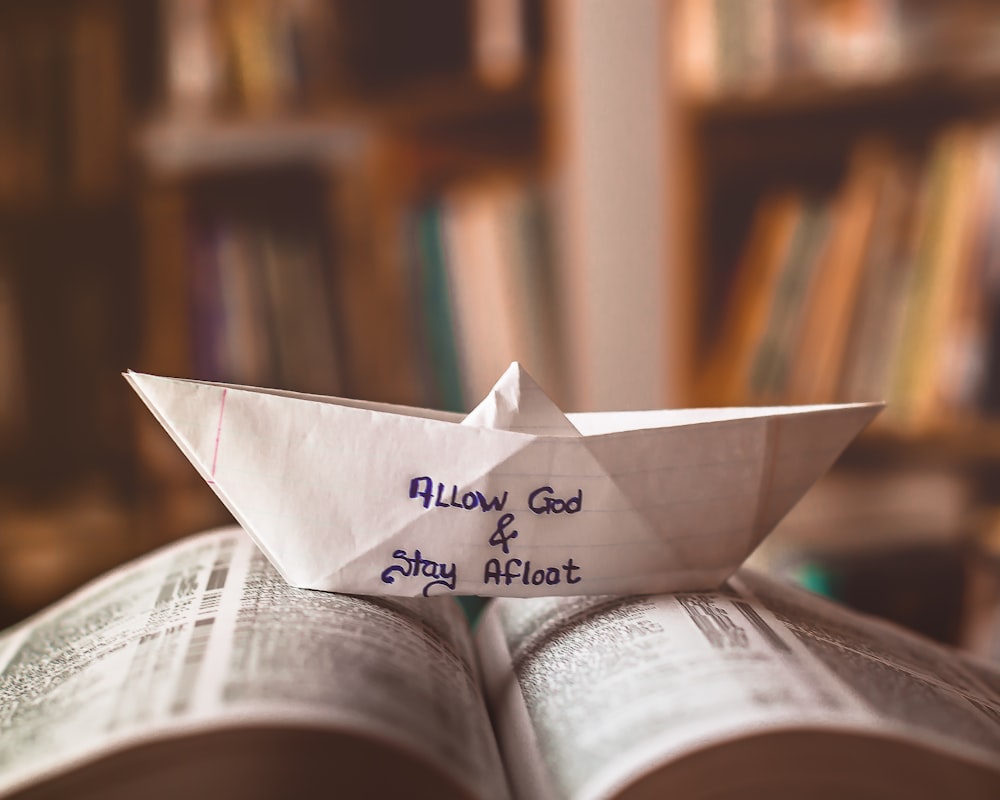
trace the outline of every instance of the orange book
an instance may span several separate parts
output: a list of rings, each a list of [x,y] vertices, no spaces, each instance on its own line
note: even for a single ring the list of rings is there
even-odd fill
[[[803,323],[793,357],[793,365],[787,394],[789,401],[803,403],[833,402],[836,397],[854,308],[876,211],[887,172],[891,168],[890,155],[884,146],[872,143],[861,147],[855,154],[847,180],[834,201],[832,230],[823,253],[803,311]]]
[[[940,142],[933,158],[929,200],[921,230],[903,333],[903,345],[896,364],[890,396],[896,420],[906,429],[916,431],[930,425],[938,410],[936,386],[941,371],[942,343],[958,301],[960,285],[968,268],[972,209],[979,196],[975,179],[978,159],[977,132],[970,129],[957,129],[948,133]]]
[[[765,199],[757,211],[749,239],[738,266],[718,337],[699,380],[699,393],[704,402],[712,404],[738,404],[746,400],[751,369],[756,351],[768,325],[779,279],[790,251],[795,232],[803,216],[804,202],[797,194],[784,194]]]

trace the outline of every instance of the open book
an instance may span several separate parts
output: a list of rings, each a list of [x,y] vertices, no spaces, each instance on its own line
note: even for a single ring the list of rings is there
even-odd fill
[[[365,598],[291,588],[238,528],[192,537],[119,569],[0,636],[0,798],[177,797],[247,798],[289,796],[482,798],[723,797],[1000,797],[1000,672],[901,631],[744,570],[718,591],[655,596],[500,599],[490,605],[473,635],[453,598]]]

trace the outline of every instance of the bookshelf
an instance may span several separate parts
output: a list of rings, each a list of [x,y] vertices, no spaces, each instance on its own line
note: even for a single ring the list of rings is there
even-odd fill
[[[982,553],[995,525],[996,475],[1000,454],[996,434],[995,246],[996,138],[1000,74],[992,45],[1000,25],[997,9],[987,3],[857,2],[676,3],[677,127],[687,131],[689,170],[696,174],[687,247],[697,279],[692,394],[696,404],[757,404],[887,399],[888,409],[815,492],[769,542],[785,558],[824,561],[884,576],[883,595],[893,594],[892,578],[906,576],[898,587],[955,608],[954,573],[935,575],[926,565],[965,563]],[[938,499],[948,518],[925,526]],[[862,530],[864,542],[829,528]]]
[[[179,331],[177,320],[191,314],[191,279],[178,278],[198,260],[190,252],[192,222],[216,214],[214,239],[251,226],[236,198],[257,195],[267,207],[251,225],[259,227],[296,201],[259,188],[294,175],[320,183],[318,193],[299,188],[299,205],[322,208],[318,231],[333,285],[339,378],[322,388],[328,393],[461,410],[473,406],[513,357],[523,361],[552,395],[567,408],[649,408],[682,401],[682,363],[690,304],[676,301],[687,279],[665,266],[675,239],[663,225],[671,195],[662,179],[661,140],[666,131],[662,35],[666,5],[649,1],[612,12],[598,3],[479,1],[459,3],[466,45],[441,44],[458,59],[450,68],[371,81],[348,70],[316,91],[301,87],[252,91],[227,71],[233,62],[208,52],[221,45],[189,36],[186,47],[216,66],[209,84],[171,86],[169,66],[161,95],[134,133],[140,166],[146,302],[138,369],[167,374],[219,376],[190,355],[205,344],[196,324]],[[172,498],[190,490],[215,509],[214,499],[176,476],[194,477],[160,431],[138,430],[140,462],[152,468],[151,486],[168,486]],[[298,384],[252,370],[228,370],[233,382]],[[377,3],[373,7],[396,27],[399,4]],[[632,158],[623,160],[615,145],[625,135],[633,141]],[[455,16],[453,0],[435,0],[436,13]],[[218,262],[215,272],[254,270]],[[171,64],[170,44],[161,47],[163,63]],[[391,50],[374,32],[373,49]],[[173,500],[154,515],[165,520]]]
[[[682,91],[677,114],[695,133],[688,155],[701,187],[690,236],[701,278],[698,348],[702,363],[718,361],[716,372],[733,375],[763,357],[754,340],[766,332],[753,326],[783,328],[786,337],[772,346],[788,350],[788,358],[809,361],[810,319],[821,313],[827,291],[846,293],[840,312],[821,321],[844,337],[856,337],[857,304],[872,283],[843,286],[830,273],[869,275],[884,258],[872,250],[889,248],[903,261],[900,293],[927,279],[949,294],[987,269],[990,234],[971,203],[960,209],[970,193],[984,206],[992,195],[990,141],[1000,74],[987,46],[998,17],[985,3],[962,2],[944,10],[926,3],[874,1],[843,3],[677,4]],[[705,402],[766,401],[798,402],[853,399],[859,392],[841,384],[816,393],[791,377],[762,389],[738,380],[727,388],[712,380],[696,381],[696,394]],[[894,242],[885,241],[886,216],[846,221],[885,208],[884,183],[898,180],[927,207],[915,208]],[[970,318],[957,304],[919,298],[914,309],[904,297],[907,317],[947,328],[961,328]],[[780,230],[808,239],[795,217],[807,206],[801,226],[815,228],[798,266],[778,263],[785,252]],[[866,397],[882,395],[902,406],[918,391],[890,391],[891,375],[868,385]],[[755,278],[800,293],[790,309],[771,306],[774,296],[754,285]],[[735,52],[723,48],[737,23],[749,32]],[[900,420],[899,431],[912,435],[925,425],[940,432],[940,419],[933,424]],[[943,225],[952,241],[937,242],[936,229]],[[741,313],[749,319],[723,327]],[[933,183],[933,170],[948,172]],[[837,360],[833,371],[847,368]]]
[[[135,132],[145,252],[143,305],[147,308],[136,369],[411,404],[468,407],[471,387],[460,384],[456,330],[443,331],[447,353],[433,347],[422,298],[433,272],[453,278],[456,267],[426,250],[450,254],[462,238],[476,247],[504,247],[528,214],[525,201],[493,202],[498,175],[507,184],[542,185],[539,146],[543,48],[541,5],[434,0],[430,4],[305,2],[291,9],[280,3],[238,4],[167,2],[161,4],[161,81],[150,110]],[[136,433],[141,462],[148,468],[146,507],[153,508],[168,536],[207,525],[219,507],[156,426],[140,418]],[[548,266],[522,247],[523,269],[546,270]],[[439,306],[456,302],[444,295],[426,301]],[[189,74],[191,62],[204,66],[199,75]]]
[[[132,200],[132,164],[127,145],[136,105],[147,76],[141,5],[109,0],[80,0],[24,4],[5,0],[0,3],[0,513],[0,621],[7,622],[54,599],[65,590],[149,546],[131,530],[128,499],[135,488],[135,460],[127,420],[128,401],[118,388],[120,363],[134,359],[138,311],[134,304],[140,236]]]
[[[43,485],[54,491],[96,470],[106,472],[127,483],[128,438],[118,422],[125,406],[106,374],[119,359],[130,357],[133,319],[125,302],[136,279],[133,263],[138,237],[128,197],[129,161],[126,152],[131,96],[142,65],[131,74],[123,68],[129,57],[133,19],[116,0],[80,0],[74,3],[0,4],[0,216],[0,282],[5,301],[0,316],[3,341],[0,371],[4,400],[0,402],[0,483],[30,492]]]

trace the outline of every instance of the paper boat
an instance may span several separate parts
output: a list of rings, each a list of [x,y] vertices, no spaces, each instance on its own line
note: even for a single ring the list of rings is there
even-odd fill
[[[468,415],[273,390],[126,373],[126,378],[204,479],[290,584],[311,589],[368,594],[426,595],[443,593],[517,596],[678,591],[716,587],[736,569],[881,408],[881,403],[861,404],[563,414],[519,365],[513,363],[484,401]]]

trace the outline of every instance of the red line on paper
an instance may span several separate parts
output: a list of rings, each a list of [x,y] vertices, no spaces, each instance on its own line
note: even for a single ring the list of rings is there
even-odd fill
[[[211,471],[212,477],[215,474],[220,440],[221,436],[221,430],[224,411],[227,392],[227,389],[223,389],[222,394],[219,416],[217,426],[212,466]]]

